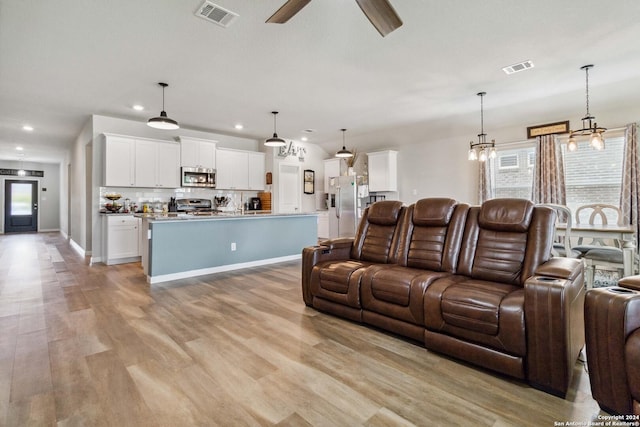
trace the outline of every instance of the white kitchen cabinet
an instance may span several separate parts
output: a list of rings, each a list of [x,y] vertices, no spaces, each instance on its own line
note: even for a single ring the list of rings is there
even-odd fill
[[[180,145],[174,143],[151,140],[135,140],[135,187],[152,187],[175,188],[180,187],[179,174]]]
[[[216,141],[211,141],[188,137],[180,137],[180,152],[181,166],[186,167],[208,168],[215,169],[216,167]]]
[[[140,236],[139,232],[140,226],[140,219],[130,215],[113,215],[106,217],[106,259],[105,263],[108,265],[138,261],[140,256]]]
[[[329,188],[329,178],[332,177],[340,176],[341,158],[332,158],[324,160],[324,193],[328,192]]]
[[[117,187],[151,187],[178,188],[180,184],[180,145],[172,142],[109,134],[104,134],[104,186]]]
[[[124,187],[131,187],[135,186],[135,141],[134,139],[121,136],[104,134],[104,179],[103,181],[105,186]]]
[[[248,190],[264,191],[265,179],[265,154],[261,152],[248,152]]]
[[[397,151],[389,150],[384,151],[367,153],[368,159],[368,179],[369,191],[374,192],[394,192],[398,191],[397,176]]]
[[[265,153],[258,152],[220,148],[216,152],[216,188],[222,190],[244,190],[263,191],[265,183]]]

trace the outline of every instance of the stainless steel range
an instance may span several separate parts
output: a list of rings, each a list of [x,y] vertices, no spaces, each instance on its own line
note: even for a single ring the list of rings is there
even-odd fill
[[[212,203],[211,199],[195,198],[189,199],[176,199],[176,211],[190,214],[195,215],[211,215],[215,214]]]

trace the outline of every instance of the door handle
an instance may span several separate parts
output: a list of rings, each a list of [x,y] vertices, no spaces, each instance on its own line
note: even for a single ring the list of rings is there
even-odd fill
[[[36,203],[33,204],[33,209],[36,210],[38,209],[38,204]]]

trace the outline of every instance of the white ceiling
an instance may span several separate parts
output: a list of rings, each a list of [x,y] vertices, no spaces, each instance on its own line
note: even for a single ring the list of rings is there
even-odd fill
[[[272,110],[279,110],[278,134],[288,139],[300,139],[304,129],[314,129],[309,141],[333,152],[341,140],[340,128],[347,128],[347,146],[356,141],[360,150],[374,145],[429,141],[460,136],[461,145],[474,138],[479,128],[479,100],[475,92],[485,91],[485,128],[490,135],[492,129],[522,126],[543,123],[569,119],[575,128],[584,113],[584,75],[579,66],[590,63],[597,65],[590,73],[591,111],[602,125],[609,111],[630,111],[635,120],[640,120],[640,2],[636,0],[482,0],[391,0],[405,25],[382,39],[353,0],[314,0],[285,25],[263,23],[285,0],[214,0],[217,4],[241,16],[227,29],[194,16],[203,0],[0,0],[0,159],[17,159],[16,145],[24,145],[26,160],[59,162],[92,113],[143,121],[160,113],[162,99],[158,81],[168,82],[165,107],[169,116],[179,121],[182,127],[264,139],[273,132]],[[534,69],[508,76],[500,68],[524,60],[533,60]],[[130,106],[141,102],[147,110],[136,113]],[[36,129],[29,134],[20,129],[27,122]],[[617,114],[615,126],[630,120]],[[246,127],[240,132],[232,127],[239,121]]]

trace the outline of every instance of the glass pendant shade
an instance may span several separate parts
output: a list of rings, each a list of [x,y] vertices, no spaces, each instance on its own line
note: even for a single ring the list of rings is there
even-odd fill
[[[604,149],[604,141],[600,132],[594,132],[593,134],[592,132],[590,139],[590,146],[597,150],[600,150]]]
[[[577,143],[575,138],[574,137],[570,137],[567,144],[567,149],[572,152],[577,150]]]
[[[168,117],[166,112],[164,109],[164,91],[168,84],[163,82],[158,83],[162,88],[162,110],[159,116],[148,119],[147,125],[153,128],[157,129],[168,130],[172,130],[179,129],[179,125],[177,121],[172,119]]]
[[[264,141],[264,145],[270,147],[281,147],[286,145],[286,141],[278,136],[276,130],[276,117],[278,113],[277,111],[273,111],[272,114],[273,114],[274,122],[274,132],[272,137],[267,139]]]
[[[485,162],[487,159],[487,155],[486,150],[482,149],[480,153],[478,159],[481,162]]]

